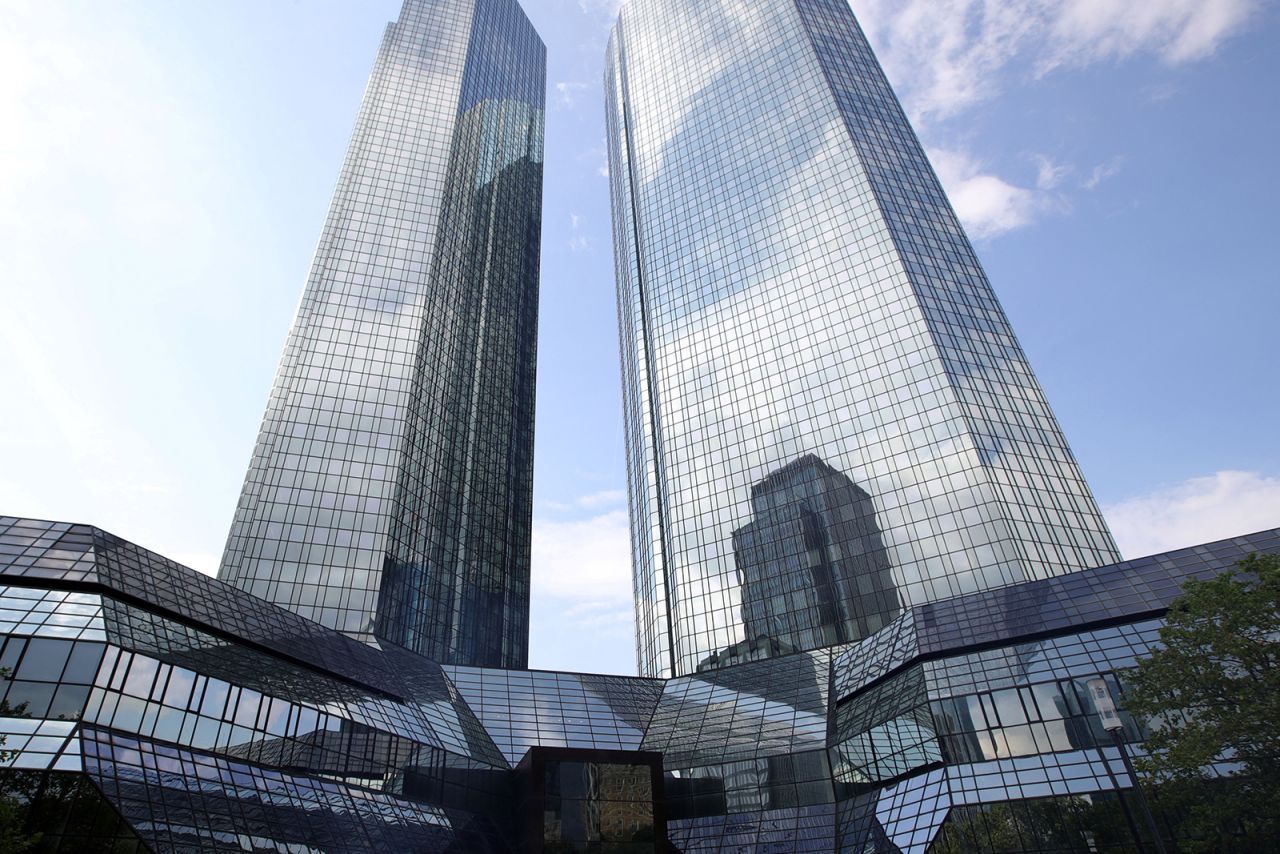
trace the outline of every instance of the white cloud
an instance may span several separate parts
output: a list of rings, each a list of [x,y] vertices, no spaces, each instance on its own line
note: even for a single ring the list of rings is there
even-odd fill
[[[17,421],[25,434],[19,439],[28,452],[47,443],[55,435],[63,458],[75,460],[78,487],[122,499],[145,493],[164,494],[171,492],[172,479],[161,461],[149,450],[146,435],[134,425],[90,404],[82,390],[68,380],[55,358],[62,343],[33,333],[40,327],[12,307],[0,316],[0,362],[11,371],[0,386],[6,400],[25,410],[23,420]],[[4,512],[14,512],[32,506],[46,510],[28,499],[8,506]],[[42,431],[38,436],[31,433],[30,412],[38,412]],[[75,327],[68,321],[67,330]]]
[[[1129,559],[1280,526],[1280,478],[1263,476],[1259,473],[1227,470],[1208,476],[1192,478],[1179,484],[1119,502],[1103,510],[1122,553]]]
[[[578,97],[589,88],[588,83],[562,81],[555,84],[555,89],[557,94],[556,109],[572,109],[575,105]]]
[[[593,161],[596,165],[596,170],[597,174],[603,177],[609,177],[609,167],[606,141],[602,140],[600,145],[579,154],[577,159],[580,161]]]
[[[586,15],[603,17],[612,22],[616,17],[621,8],[627,0],[578,0],[578,5],[582,13]]]
[[[1118,174],[1122,169],[1124,158],[1117,156],[1102,164],[1097,165],[1091,172],[1089,177],[1082,183],[1082,187],[1087,190],[1094,190],[1105,180]]]
[[[855,11],[887,72],[917,122],[926,118],[951,116],[997,92],[997,71],[1010,61],[1035,25],[1028,14],[1009,14],[1014,7],[1030,5],[1025,0],[999,5],[970,0],[866,0],[854,4]]]
[[[1004,71],[1015,64],[1037,76],[1065,67],[1080,67],[1099,62],[1123,60],[1139,54],[1153,55],[1170,65],[1199,60],[1212,55],[1224,41],[1243,30],[1262,5],[1262,0],[1008,0],[997,4],[988,0],[858,0],[853,6],[888,73],[917,122],[950,117],[999,93]]]
[[[539,506],[555,512],[567,512],[577,510],[584,510],[595,511],[625,503],[627,496],[624,490],[610,489],[581,496],[568,503],[552,501],[542,502]]]
[[[591,246],[590,238],[586,235],[579,232],[581,219],[577,213],[570,213],[571,228],[574,233],[569,240],[568,245],[571,252],[578,253],[585,251]]]
[[[584,496],[578,500],[579,506],[589,509],[596,509],[623,504],[626,500],[627,496],[624,490],[606,490]]]
[[[42,518],[48,514],[41,499],[34,495],[24,484],[10,480],[0,480],[0,513],[31,518]]]
[[[593,672],[634,673],[634,618],[630,535],[627,510],[619,508],[590,514],[588,518],[571,521],[534,519],[532,541],[532,606],[534,615],[531,657],[532,666]],[[621,502],[625,497],[621,491],[604,491],[579,498],[564,509],[604,508]]]
[[[585,602],[570,606],[562,611],[561,616],[575,625],[584,628],[598,630],[613,630],[626,629],[628,636],[634,624],[634,612],[630,605],[611,600],[602,602]]]
[[[630,602],[632,592],[629,525],[627,511],[618,509],[585,520],[569,521],[534,520],[532,540],[532,585],[534,590],[580,605],[587,603],[610,603],[614,605]]]
[[[187,190],[210,195],[200,166],[215,156],[208,128],[185,100],[190,97],[148,46],[104,9],[87,6],[73,10],[30,0],[0,2],[0,113],[17,132],[0,135],[0,224],[39,235],[56,223],[66,242],[89,241],[106,222],[114,239],[149,244],[154,251],[164,251],[176,238],[205,227],[205,215],[175,203]],[[93,138],[93,146],[80,144],[84,138]]]
[[[1041,66],[1047,70],[1061,64],[1083,65],[1101,60],[1126,58],[1137,53],[1154,53],[1170,65],[1212,56],[1223,40],[1240,31],[1262,4],[1257,0],[1068,0],[1059,6],[1048,37],[1053,50]]]
[[[853,8],[915,125],[929,145],[956,209],[974,237],[992,237],[1029,224],[1042,212],[1065,206],[1043,194],[1057,186],[1070,168],[1043,160],[1035,192],[978,168],[954,139],[946,142],[940,124],[997,95],[1014,78],[1032,79],[1064,69],[1149,55],[1173,66],[1210,57],[1224,41],[1246,28],[1265,0],[946,0],[852,0]],[[1091,190],[1120,168],[1118,160],[1095,169],[1080,187]]]
[[[1179,90],[1176,85],[1169,83],[1162,83],[1146,87],[1143,91],[1150,103],[1161,103],[1169,100],[1175,97],[1179,94]]]
[[[982,173],[981,164],[963,152],[936,148],[928,153],[960,219],[971,236],[978,239],[992,237],[1029,224],[1042,211],[1051,206],[1048,198],[1030,189],[1016,186],[995,175]]]
[[[1036,158],[1038,165],[1038,169],[1036,187],[1040,190],[1052,190],[1059,185],[1067,173],[1071,171],[1070,166],[1056,163],[1047,156],[1041,155]]]

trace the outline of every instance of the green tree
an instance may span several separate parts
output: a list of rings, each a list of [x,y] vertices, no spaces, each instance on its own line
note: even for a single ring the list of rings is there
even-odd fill
[[[17,785],[25,776],[19,772],[0,770],[0,850],[0,854],[20,854],[34,849],[41,840],[42,834],[28,834],[24,828],[25,804]],[[7,698],[0,701],[0,717],[26,717],[26,702],[11,707]],[[5,749],[6,737],[0,733],[0,769],[12,762],[18,752]],[[0,682],[12,679],[12,672],[7,668],[0,668]]]
[[[1004,852],[1042,851],[1065,852],[1119,852],[1136,851],[1117,798],[1110,793],[1087,796],[1065,796],[973,806],[954,806],[928,851],[929,854],[1000,854]]]
[[[1280,851],[1280,672],[1280,555],[1254,555],[1240,562],[1237,568],[1211,579],[1188,581],[1181,596],[1171,604],[1160,638],[1162,646],[1127,676],[1124,702],[1129,713],[1146,720],[1150,732],[1145,745],[1150,755],[1137,763],[1158,804],[1167,813],[1181,816],[1179,846],[1182,851]]]

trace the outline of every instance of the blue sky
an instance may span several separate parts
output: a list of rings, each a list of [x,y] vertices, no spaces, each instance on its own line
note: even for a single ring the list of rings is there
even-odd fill
[[[297,301],[382,27],[398,13],[398,0],[221,0],[217,3],[116,0],[0,0],[0,477],[0,513],[93,523],[208,572],[216,567],[275,365]],[[1277,447],[1280,281],[1277,264],[1280,13],[1264,0],[854,0],[853,4],[919,129],[1126,555],[1133,556],[1280,524],[1280,451]],[[524,0],[550,51],[535,491],[533,667],[634,672],[616,328],[600,82],[605,38],[617,4],[603,0]]]

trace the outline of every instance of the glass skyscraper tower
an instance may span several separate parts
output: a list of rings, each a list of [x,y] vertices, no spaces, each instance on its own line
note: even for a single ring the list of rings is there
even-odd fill
[[[368,641],[380,638],[447,663],[523,668],[527,660],[534,393],[546,49],[515,0],[408,0],[382,42],[297,315],[284,350],[222,561],[219,578],[324,625]]]
[[[644,675],[677,675],[866,637],[912,605],[1114,562],[1119,557],[1105,523],[957,217],[845,0],[704,0],[633,0],[624,6],[609,45],[606,87],[640,667]]]

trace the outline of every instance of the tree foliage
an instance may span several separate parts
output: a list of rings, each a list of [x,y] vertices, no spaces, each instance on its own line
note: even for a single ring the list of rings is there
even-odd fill
[[[21,775],[0,770],[0,854],[19,854],[35,849],[43,836],[39,833],[31,834],[24,829],[25,802],[14,790],[13,784]],[[22,703],[12,707],[7,698],[0,701],[0,717],[25,717],[27,704]],[[5,749],[6,737],[0,733],[0,768],[6,766],[16,758],[18,752]],[[0,668],[0,682],[12,679],[12,672],[7,668]]]
[[[1180,848],[1185,851],[1280,850],[1280,681],[1280,555],[1251,555],[1234,569],[1209,580],[1190,580],[1179,598],[1172,603],[1160,634],[1161,646],[1138,665],[1127,680],[1124,703],[1130,713],[1147,721],[1150,732],[1145,744],[1150,755],[1138,761],[1139,768],[1162,809],[1182,816]]]
[[[945,823],[928,850],[929,854],[1000,854],[1004,852],[1051,851],[1057,852],[1124,851],[1132,849],[1132,835],[1128,828],[1117,796],[1110,793],[1088,796],[1070,796],[952,808]]]

